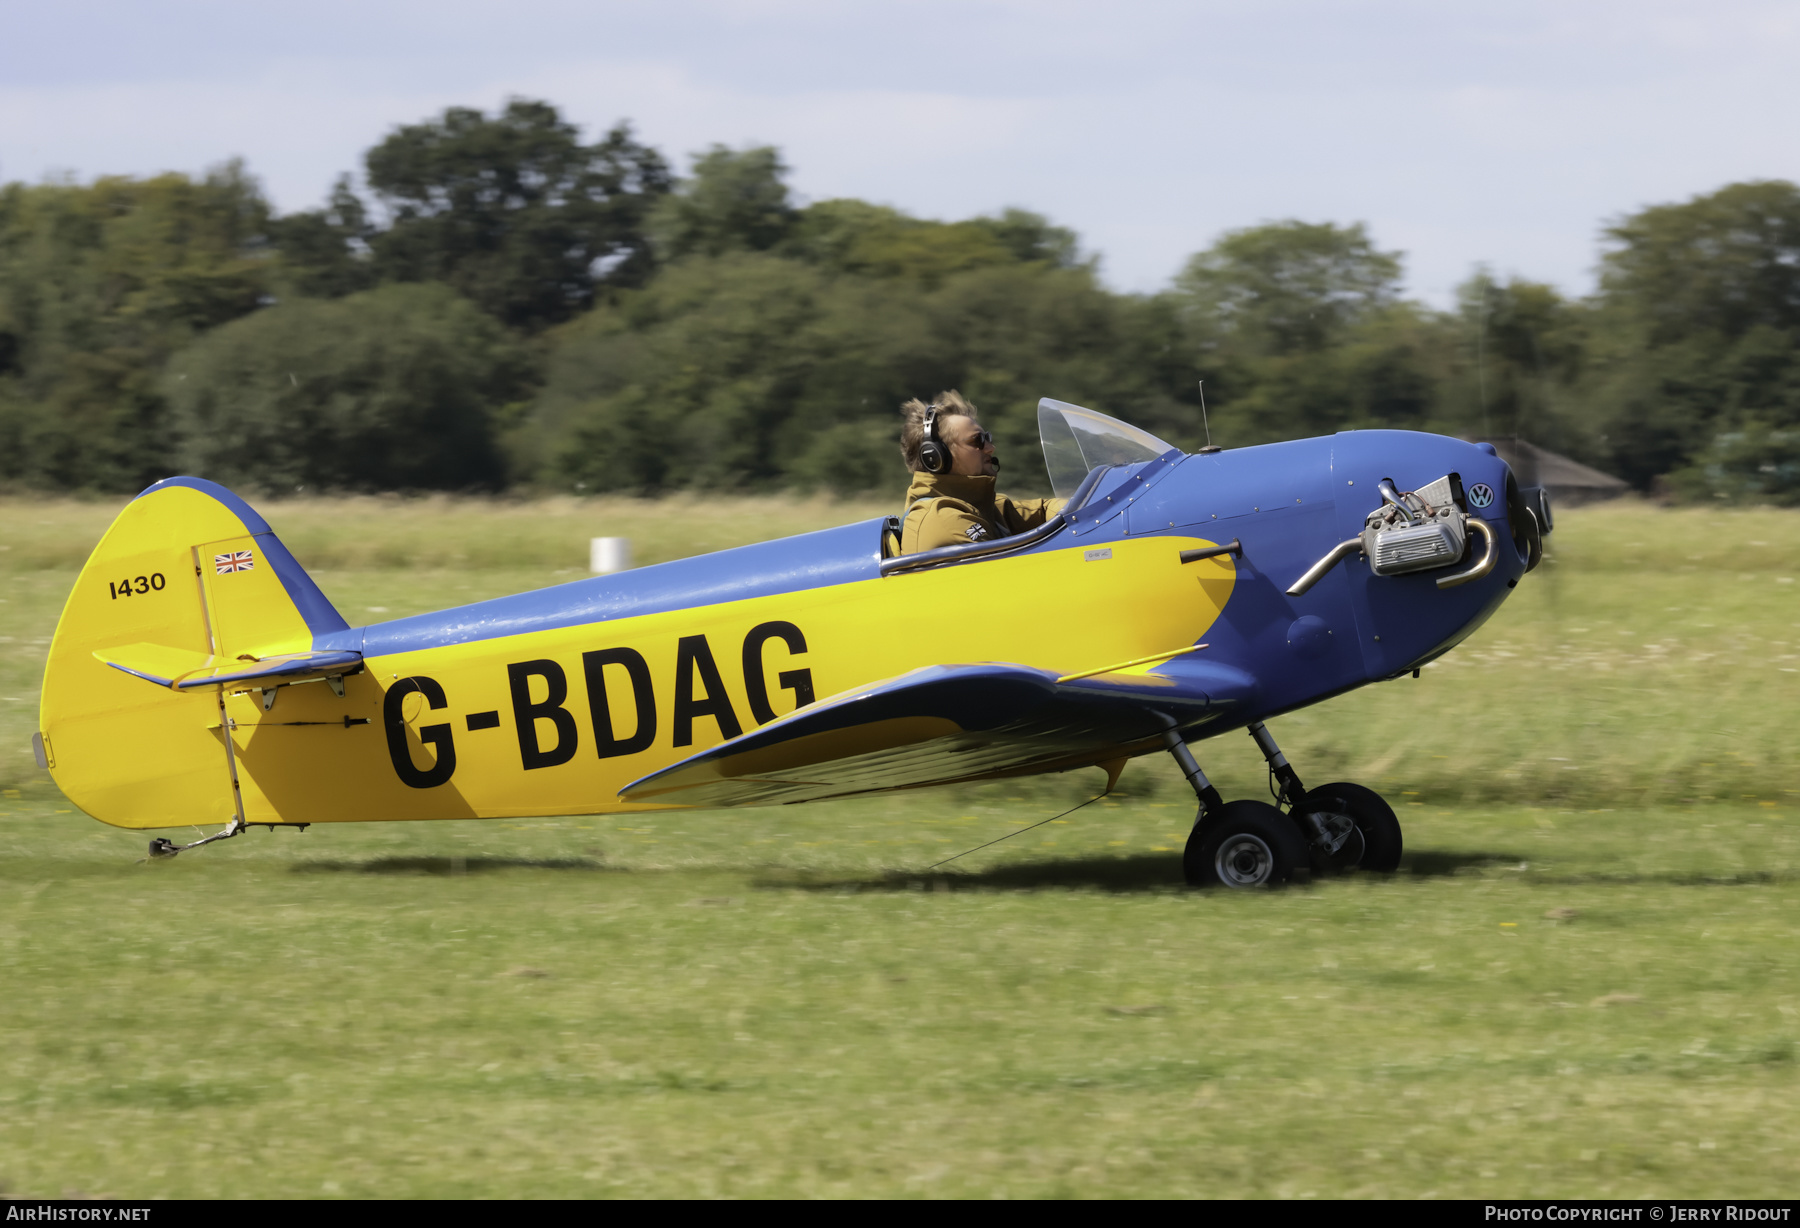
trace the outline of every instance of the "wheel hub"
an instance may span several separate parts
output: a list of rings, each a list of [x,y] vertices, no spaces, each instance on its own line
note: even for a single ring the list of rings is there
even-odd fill
[[[1215,857],[1215,869],[1221,882],[1230,887],[1244,887],[1261,885],[1269,880],[1274,866],[1274,855],[1261,838],[1249,833],[1239,833],[1222,842]]]
[[[1345,813],[1329,811],[1310,811],[1305,814],[1306,825],[1312,829],[1311,850],[1316,868],[1329,868],[1340,872],[1359,866],[1367,849],[1364,836],[1352,817]]]
[[[1351,842],[1357,831],[1354,821],[1347,814],[1327,812],[1315,812],[1308,816],[1315,831],[1315,844],[1327,857],[1335,857]]]

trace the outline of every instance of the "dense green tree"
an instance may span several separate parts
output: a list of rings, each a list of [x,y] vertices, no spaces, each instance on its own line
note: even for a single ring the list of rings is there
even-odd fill
[[[323,208],[277,219],[235,163],[198,181],[180,175],[0,188],[0,480],[126,490],[182,465],[264,487],[491,487],[513,476],[590,490],[898,487],[895,407],[910,396],[956,386],[974,399],[1001,442],[1009,489],[1041,488],[1034,406],[1042,395],[1094,405],[1190,447],[1205,441],[1195,382],[1204,378],[1214,440],[1230,447],[1372,425],[1529,438],[1649,485],[1707,498],[1800,500],[1800,187],[1752,182],[1627,216],[1606,229],[1599,292],[1574,302],[1547,286],[1476,270],[1446,312],[1401,299],[1401,255],[1379,249],[1363,226],[1285,221],[1228,232],[1192,258],[1165,294],[1111,293],[1071,232],[1023,209],[945,223],[850,198],[797,204],[777,149],[709,147],[681,181],[622,124],[591,145],[548,104],[515,99],[493,116],[462,107],[393,132],[365,156],[366,197],[341,177]]]
[[[974,398],[1001,439],[1009,489],[1029,490],[1044,484],[1035,428],[1035,403],[1043,394],[1090,403],[1161,429],[1199,429],[1158,385],[1160,359],[1176,335],[1174,313],[1156,302],[1118,297],[1098,286],[1089,269],[1055,269],[1040,261],[979,268],[949,276],[935,288],[916,280],[852,276],[773,254],[741,253],[718,258],[693,257],[669,268],[650,286],[559,331],[534,422],[535,447],[548,473],[580,489],[749,488],[788,485],[900,490],[906,481],[897,446],[898,405],[909,397],[958,386]]]
[[[1399,300],[1401,257],[1377,249],[1363,227],[1285,221],[1225,233],[1212,247],[1192,258],[1177,279],[1172,295],[1185,325],[1193,375],[1206,377],[1207,402],[1214,413],[1214,436],[1222,443],[1241,445],[1322,433],[1351,426],[1429,427],[1442,419],[1441,390],[1449,372],[1445,360],[1446,329],[1437,314]]]
[[[737,251],[767,251],[782,242],[792,229],[796,215],[785,180],[788,169],[772,146],[736,150],[717,144],[693,158],[689,176],[678,184],[673,193],[658,203],[649,223],[658,253],[665,259],[677,260],[692,256],[718,256]]]
[[[853,199],[830,199],[801,208],[794,205],[785,181],[789,170],[773,147],[734,150],[718,144],[694,158],[690,174],[657,208],[650,225],[660,254],[670,260],[747,251],[769,251],[841,273],[880,278],[909,278],[935,286],[948,276],[975,268],[1038,262],[1059,268],[1075,267],[1079,259],[1076,235],[1027,210],[1009,209],[998,216],[948,223],[916,218],[893,208]]]
[[[1446,403],[1446,415],[1462,433],[1485,436],[1521,436],[1556,450],[1591,454],[1596,444],[1576,407],[1580,403],[1573,387],[1581,375],[1586,341],[1584,311],[1550,286],[1515,278],[1499,282],[1483,267],[1458,287],[1456,315],[1444,321],[1445,373],[1441,391]]]
[[[0,478],[63,488],[133,490],[170,472],[171,441],[156,379],[167,356],[203,332],[255,310],[266,294],[268,267],[264,242],[269,212],[261,193],[239,164],[231,163],[198,180],[174,173],[149,179],[103,178],[86,187],[70,183],[0,187]]]
[[[1028,210],[1009,208],[996,217],[985,216],[974,219],[972,224],[988,231],[1020,263],[1041,263],[1058,268],[1073,268],[1082,262],[1078,237],[1072,230],[1054,225],[1044,216]]]
[[[893,446],[844,428],[904,399],[917,380],[930,381],[929,340],[916,296],[901,301],[868,282],[832,278],[814,267],[761,254],[740,253],[717,258],[695,257],[671,267],[647,288],[558,332],[536,420],[542,455],[559,478],[584,490],[754,487],[784,484],[791,475],[844,490],[873,485]],[[840,470],[819,465],[822,453],[832,453]]]
[[[599,287],[641,285],[654,266],[645,226],[651,208],[669,190],[669,173],[660,153],[637,142],[623,122],[591,146],[548,104],[516,98],[492,118],[470,108],[449,108],[439,119],[399,128],[366,154],[366,179],[380,210],[370,211],[341,180],[327,209],[283,220],[278,232],[295,288],[306,294],[344,293],[380,282],[444,282],[513,328],[532,331],[575,316],[591,305]]]
[[[1611,307],[1628,311],[1652,345],[1672,344],[1702,333],[1738,338],[1759,327],[1787,330],[1800,326],[1800,187],[1782,180],[1734,184],[1683,204],[1649,207],[1608,228],[1602,264],[1602,295]]]
[[[1401,255],[1377,250],[1361,224],[1345,227],[1292,220],[1228,232],[1206,250],[1193,257],[1176,279],[1176,289],[1185,297],[1200,334],[1245,355],[1283,356],[1328,349],[1349,329],[1397,301],[1401,272]]]
[[[355,194],[348,174],[336,181],[327,208],[276,218],[269,224],[270,237],[280,256],[276,283],[281,292],[316,298],[338,297],[374,286],[376,273],[371,258],[371,242],[378,236],[365,203]]]
[[[1595,429],[1615,471],[1641,485],[1685,466],[1727,432],[1743,439],[1761,438],[1757,431],[1800,426],[1800,186],[1776,181],[1736,184],[1681,204],[1647,208],[1608,228],[1583,389]]]
[[[1228,348],[1202,353],[1213,439],[1224,446],[1239,446],[1329,433],[1344,429],[1379,427],[1457,431],[1469,429],[1444,396],[1454,379],[1454,329],[1437,313],[1405,303],[1393,305],[1345,330],[1334,344],[1314,350],[1274,355],[1245,355]]]
[[[1692,461],[1669,476],[1668,492],[1697,501],[1757,502],[1791,506],[1800,505],[1800,429],[1772,427],[1764,420],[1750,419],[1718,433]]]
[[[489,316],[442,285],[395,285],[332,300],[296,300],[217,328],[170,361],[165,379],[182,468],[236,486],[288,491],[496,488],[506,477],[497,439],[507,407],[523,393],[527,372],[515,341]]]
[[[837,272],[866,277],[916,280],[934,288],[950,276],[975,269],[1035,262],[1058,268],[1073,268],[1078,262],[1078,245],[1072,232],[1054,226],[1041,216],[1021,210],[1008,210],[997,218],[981,217],[952,224],[915,218],[894,209],[852,199],[834,199],[813,204],[799,213],[781,253]]]
[[[1033,262],[977,268],[949,278],[925,296],[932,323],[932,350],[947,366],[945,387],[960,387],[982,409],[984,420],[1002,443],[1008,489],[1048,494],[1036,426],[1037,400],[1046,396],[1091,407],[1141,425],[1174,443],[1198,446],[1202,441],[1200,416],[1193,404],[1192,368],[1184,361],[1178,316],[1168,299],[1115,295],[1099,284],[1092,268],[1059,269]]]

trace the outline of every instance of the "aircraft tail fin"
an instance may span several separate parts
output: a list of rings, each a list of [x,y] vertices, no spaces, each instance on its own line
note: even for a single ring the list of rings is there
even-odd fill
[[[144,828],[224,821],[233,811],[230,778],[219,723],[218,688],[250,677],[323,661],[321,639],[348,626],[259,515],[227,489],[202,479],[179,477],[156,483],[125,506],[88,559],[64,608],[46,662],[39,725],[43,759],[63,793],[90,815],[121,827]],[[182,665],[180,671],[146,668],[144,663]]]

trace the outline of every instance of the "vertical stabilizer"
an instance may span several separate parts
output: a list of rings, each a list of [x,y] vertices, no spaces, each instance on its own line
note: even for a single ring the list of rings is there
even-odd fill
[[[85,564],[61,615],[47,661],[38,723],[46,762],[62,792],[90,815],[121,827],[147,828],[227,821],[236,812],[216,690],[177,691],[114,667],[101,658],[126,646],[173,650],[169,655],[222,662],[311,650],[318,637],[346,629],[346,624],[257,513],[223,486],[185,476],[153,484],[122,510]]]

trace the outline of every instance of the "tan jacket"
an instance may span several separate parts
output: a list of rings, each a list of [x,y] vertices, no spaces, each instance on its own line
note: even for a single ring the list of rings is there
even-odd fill
[[[900,554],[908,554],[951,545],[966,545],[1014,535],[1043,525],[1062,508],[1063,500],[1016,500],[996,492],[994,477],[914,473],[902,522]]]

